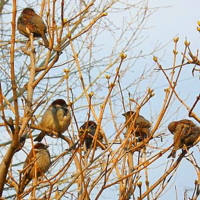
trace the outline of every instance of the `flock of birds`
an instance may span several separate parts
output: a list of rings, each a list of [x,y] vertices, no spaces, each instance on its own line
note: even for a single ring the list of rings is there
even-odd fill
[[[51,135],[51,132],[42,131],[34,140],[38,142],[34,146],[28,155],[25,161],[22,172],[22,177],[19,183],[18,194],[21,194],[30,181],[36,177],[37,178],[44,175],[50,167],[51,163],[51,159],[50,154],[48,150],[48,145],[41,143],[45,135]],[[195,145],[199,140],[200,132],[200,128],[190,120],[184,118],[183,120],[171,122],[168,126],[169,131],[174,135],[173,149],[168,157],[172,157],[175,158],[176,152],[178,149],[185,148],[189,148]],[[63,99],[57,99],[51,103],[51,104],[45,112],[39,125],[44,128],[57,132],[60,134],[64,133],[68,128],[71,122],[71,116],[68,105],[66,103]],[[35,13],[35,11],[31,8],[25,8],[22,12],[18,19],[17,26],[18,29],[21,34],[29,38],[29,32],[33,34],[34,37],[42,37],[45,47],[48,48],[49,46],[49,42],[46,37],[47,28],[41,17]],[[131,135],[135,141],[140,142],[152,137],[151,132],[151,125],[149,121],[142,116],[137,114],[133,111],[129,111],[124,113],[126,130],[124,136],[127,137]],[[87,149],[94,147],[94,138],[96,138],[96,144],[101,144],[103,140],[101,130],[97,130],[97,124],[93,121],[87,121],[80,127],[79,132],[80,137],[84,135],[84,142]]]
[[[46,135],[52,136],[51,130],[56,132],[60,134],[64,133],[68,128],[71,122],[71,116],[69,108],[64,99],[57,99],[51,103],[45,112],[39,125],[43,128],[50,130],[49,132],[41,131],[40,134],[33,140],[38,142],[34,146],[28,155],[25,161],[23,169],[23,175],[21,180],[19,184],[19,188],[18,193],[21,194],[30,181],[34,178],[39,177],[46,173],[49,168],[51,164],[51,159],[49,151],[47,150],[48,146],[43,144],[41,142]],[[199,140],[200,132],[200,128],[190,120],[184,118],[183,120],[171,122],[168,126],[169,131],[174,135],[173,149],[168,157],[172,157],[175,158],[176,151],[182,148],[186,148],[188,149],[196,144]],[[141,142],[152,137],[151,132],[151,123],[141,115],[136,115],[135,111],[129,111],[125,113],[124,112],[126,132],[124,134],[125,137],[132,136],[137,142]],[[103,136],[101,130],[97,130],[97,124],[93,121],[86,121],[79,129],[79,138],[84,138],[83,143],[87,149],[94,147],[95,139],[96,135],[96,144],[102,144],[103,140]],[[135,141],[131,144],[135,147]],[[98,146],[103,147],[100,145],[95,145]],[[38,167],[35,169],[35,165]]]

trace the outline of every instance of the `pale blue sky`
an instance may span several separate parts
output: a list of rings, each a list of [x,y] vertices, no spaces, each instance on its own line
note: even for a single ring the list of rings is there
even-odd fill
[[[150,38],[148,48],[155,45],[157,43],[166,44],[176,36],[180,37],[179,38],[179,43],[178,47],[179,53],[183,52],[184,47],[183,44],[186,38],[191,42],[190,48],[194,54],[200,46],[200,33],[196,29],[197,25],[197,21],[200,20],[200,1],[196,0],[189,1],[185,0],[172,0],[168,1],[164,0],[153,0],[149,1],[149,5],[163,7],[151,16],[148,22],[149,27],[154,27],[148,30],[149,38]],[[184,81],[179,83],[178,89],[180,96],[184,98],[189,95],[187,102],[190,107],[196,98],[196,97],[200,92],[200,86],[199,75],[197,72],[195,73],[196,77],[192,78],[191,72],[193,66],[186,66],[187,70],[183,70],[184,72],[181,77]],[[178,172],[174,181],[177,189],[177,199],[184,199],[184,189],[190,189],[194,187],[194,181],[197,177],[196,173],[192,165],[185,160],[184,160],[179,167]],[[155,56],[164,54],[163,59],[160,63],[165,67],[171,67],[173,62],[173,55],[172,51],[174,46],[172,42],[163,49],[158,53]],[[175,193],[176,194],[175,188],[173,185],[166,194],[158,200],[176,199]],[[177,118],[180,119],[182,114],[187,116],[187,112],[185,108],[181,107]],[[161,78],[160,77],[156,83],[157,87],[165,85],[166,81]],[[199,152],[196,147],[193,148],[197,151],[196,157],[198,164],[200,160],[199,157]],[[195,110],[199,115],[200,105],[200,101]],[[160,174],[163,172],[161,171],[157,171],[155,167],[154,172]],[[157,108],[156,107],[157,105],[156,101],[153,107]],[[188,198],[192,194],[188,192]],[[151,58],[149,58],[148,62],[151,62]],[[181,104],[177,102],[176,106]],[[177,117],[177,116],[174,116],[174,120]],[[173,121],[173,115],[171,119]],[[161,72],[161,77],[163,77]],[[168,6],[168,8],[164,8]]]
[[[174,44],[172,41],[174,37],[179,37],[178,50],[180,56],[184,49],[184,41],[187,39],[191,43],[190,48],[194,54],[200,46],[200,34],[196,29],[198,20],[200,20],[200,1],[196,0],[191,1],[185,0],[172,0],[168,1],[164,0],[149,0],[149,7],[160,7],[149,19],[146,25],[149,28],[141,33],[149,38],[137,49],[142,49],[143,52],[152,51],[155,45],[159,44],[162,46],[166,45],[165,47],[155,54],[155,56],[162,57],[160,64],[162,64],[164,68],[173,67],[173,52]],[[170,187],[169,186],[164,195],[158,199],[161,200],[175,199],[177,194],[178,199],[184,199],[184,190],[189,188],[188,197],[191,197],[190,189],[194,187],[194,180],[197,179],[197,175],[192,165],[184,159],[178,169],[177,174],[171,182]],[[181,98],[191,107],[200,92],[200,86],[199,75],[196,71],[194,78],[192,75],[192,65],[188,65],[183,68],[180,80],[176,89]],[[159,111],[163,101],[164,94],[163,90],[167,87],[167,82],[162,73],[159,71],[158,77],[152,87],[155,91],[155,97],[151,99],[151,104],[154,114]],[[169,121],[177,120],[184,118],[188,118],[188,113],[185,107],[181,106],[180,101],[175,101],[166,118],[170,117]],[[164,159],[149,168],[152,170],[149,174],[150,175],[151,185],[164,171],[164,169],[158,164],[165,166],[166,156],[164,156]],[[150,56],[140,60],[139,64],[143,66],[147,63],[147,68],[153,65],[152,56]],[[196,146],[191,150],[195,151],[198,164],[199,162],[199,151]],[[148,111],[148,106],[141,110],[141,113],[145,115]],[[124,78],[124,84],[129,84],[131,77],[127,78]],[[172,144],[172,136],[168,135],[168,145]],[[195,110],[198,115],[200,108],[200,101]],[[180,108],[176,116],[171,114],[180,106]],[[180,64],[182,57],[178,56],[177,64]],[[120,15],[118,21],[123,18]],[[177,192],[175,189],[176,185]]]
[[[148,28],[142,32],[142,36],[147,38],[143,44],[134,49],[136,55],[141,50],[146,53],[148,53],[152,51],[156,45],[165,46],[160,51],[155,53],[155,56],[162,57],[161,64],[165,67],[171,67],[173,62],[173,54],[172,52],[174,45],[172,41],[174,37],[179,36],[179,41],[178,46],[179,54],[185,49],[183,44],[186,37],[191,43],[191,50],[195,53],[200,46],[200,33],[196,30],[197,22],[200,18],[200,0],[149,0],[149,7],[157,7],[159,8],[148,20],[145,27]],[[154,75],[158,77],[155,82],[153,82],[154,78],[151,80],[144,80],[144,85],[141,84],[139,92],[145,92],[146,85],[150,85],[152,89],[155,89],[155,97],[151,99],[151,104],[147,104],[141,111],[141,114],[146,116],[153,123],[156,115],[159,111],[163,100],[164,94],[163,90],[167,87],[167,82],[162,73],[159,72]],[[200,92],[200,81],[197,72],[195,73],[196,77],[192,77],[191,71],[193,66],[186,66],[183,70],[180,80],[182,80],[177,87],[177,91],[184,100],[187,96],[186,102],[190,107],[194,101],[196,97]],[[178,199],[183,199],[183,194],[184,190],[193,187],[193,183],[197,176],[191,164],[184,160],[179,167],[178,172],[174,180],[173,180],[177,188],[177,193]],[[139,67],[146,66],[147,69],[152,67],[154,63],[151,55],[147,57],[138,59],[136,67],[131,74],[134,77],[129,77],[127,73],[122,79],[123,87],[127,85],[137,77],[137,70],[140,71]],[[164,120],[170,121],[187,117],[187,110],[181,105],[179,101],[176,100],[170,111]],[[164,169],[167,155],[164,155],[162,160],[150,167],[151,171],[150,176],[151,184],[162,174]],[[99,52],[101,58],[103,54],[107,55],[111,52],[114,42],[103,33],[98,37],[105,42],[109,43],[108,48],[102,47],[102,52]],[[117,24],[123,22],[123,17],[128,17],[120,14],[113,15],[108,13],[107,18]],[[117,199],[118,191],[108,189],[103,194],[102,200],[106,197],[112,199]],[[175,191],[174,186],[163,196],[159,200],[175,199]],[[170,134],[166,141],[168,146],[172,144],[172,137]],[[120,114],[116,120],[122,124],[125,120]],[[180,106],[178,113],[174,116],[171,114]],[[194,148],[196,155],[199,156],[199,152],[195,146]],[[54,147],[50,146],[50,151],[55,153]],[[163,124],[162,130],[166,129],[167,124]],[[80,116],[81,120],[84,120],[84,116],[81,111],[82,116]],[[196,111],[200,109],[200,102],[197,107]],[[118,50],[123,49],[123,46],[119,46]],[[200,160],[199,157],[197,157],[198,164]],[[109,130],[105,126],[105,131]],[[160,165],[164,164],[163,169]],[[19,5],[21,9],[23,5]],[[130,56],[128,52],[126,56]],[[113,134],[114,130],[110,132]],[[116,30],[116,36],[118,33]],[[180,63],[180,58],[178,63]]]

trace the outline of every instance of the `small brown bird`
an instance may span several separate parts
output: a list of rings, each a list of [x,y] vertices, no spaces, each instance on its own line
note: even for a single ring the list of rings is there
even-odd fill
[[[84,123],[79,129],[79,137],[83,136],[84,133],[85,135],[84,139],[86,146],[87,149],[91,148],[93,140],[93,137],[91,136],[94,136],[96,131],[97,125],[94,121],[88,121]],[[97,141],[102,142],[103,138],[101,131],[99,130],[97,134]],[[96,146],[100,146],[102,149],[106,149],[104,147],[97,142],[96,145]]]
[[[49,43],[46,37],[47,28],[44,22],[40,16],[36,14],[34,10],[31,8],[24,8],[22,12],[18,19],[17,24],[17,28],[20,33],[25,36],[29,38],[29,36],[26,29],[27,27],[32,34],[33,32],[33,36],[36,37],[41,37],[43,40],[45,47],[47,48],[49,47]]]
[[[169,131],[173,134],[174,134],[174,146],[172,151],[168,157],[168,158],[172,157],[175,158],[176,152],[179,148],[180,149],[184,147],[187,147],[188,149],[193,146],[198,142],[198,138],[200,137],[200,127],[199,127],[192,122],[192,121],[187,119],[183,119],[183,120],[171,122],[168,126]]]
[[[146,138],[148,138],[150,135],[150,131],[151,125],[149,121],[142,116],[140,115],[135,119],[135,114],[135,112],[133,111],[129,111],[121,115],[125,116],[126,122],[125,120],[127,130],[126,133],[129,133],[131,130],[131,134],[135,135],[139,142]],[[135,124],[134,122],[133,124],[134,118],[135,120]]]
[[[51,164],[51,160],[49,151],[47,150],[48,146],[49,145],[45,145],[42,143],[36,143],[33,148],[28,155],[25,161],[23,168],[24,170],[22,178],[19,184],[18,194],[24,193],[23,192],[25,188],[32,179],[41,177],[42,176],[47,172]]]
[[[39,125],[42,127],[47,128],[51,130],[56,132],[61,133],[65,132],[68,128],[70,124],[71,120],[71,114],[69,110],[68,106],[66,103],[63,99],[58,99],[54,101],[53,101],[46,111],[45,112]],[[41,131],[41,133],[33,140],[38,142],[42,141],[42,140],[47,133],[45,131]]]

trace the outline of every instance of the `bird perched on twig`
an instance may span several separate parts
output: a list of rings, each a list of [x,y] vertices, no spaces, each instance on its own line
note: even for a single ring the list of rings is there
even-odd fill
[[[151,135],[150,132],[151,125],[149,121],[143,117],[144,116],[138,115],[136,117],[136,113],[133,111],[129,111],[123,114],[122,114],[125,118],[125,122],[126,130],[125,137],[126,139],[128,135],[132,136],[128,138],[127,143],[125,147],[126,151],[128,150],[127,155],[127,161],[130,172],[130,173],[134,170],[133,153],[135,151],[139,151],[145,147],[145,144],[144,144],[138,148],[134,148],[137,146],[138,142],[142,142],[143,141]]]
[[[171,122],[168,126],[169,131],[173,134],[174,134],[174,144],[173,149],[168,158],[172,157],[175,158],[176,152],[179,148],[180,149],[184,147],[187,147],[188,149],[196,144],[197,144],[198,140],[200,136],[200,127],[199,127],[192,122],[192,121],[187,119],[183,119],[183,120]]]
[[[123,114],[121,114],[125,117],[126,121],[125,120],[126,128],[126,134],[131,132],[131,134],[135,136],[138,140],[139,142],[142,141],[150,136],[150,131],[151,125],[149,121],[142,116],[140,115],[139,114],[135,120],[136,113],[133,111],[129,111]]]
[[[29,38],[29,36],[26,29],[27,28],[29,29],[30,33],[33,33],[33,36],[36,37],[41,37],[43,40],[45,47],[48,48],[49,46],[49,42],[46,37],[47,28],[44,22],[40,16],[36,14],[34,10],[31,8],[24,8],[22,12],[18,19],[17,24],[17,28],[20,33],[25,36]]]
[[[84,137],[85,145],[86,143],[86,148],[88,149],[92,147],[92,143],[94,144],[93,140],[93,136],[95,136],[96,128],[97,128],[97,124],[93,121],[88,121],[84,123],[79,129],[79,138],[80,138]],[[102,140],[103,140],[103,136],[100,130],[99,130],[97,134],[97,141],[96,146],[100,146],[103,149],[105,149],[104,145],[101,144]]]
[[[46,111],[45,112],[39,125],[42,127],[47,128],[53,131],[60,133],[60,134],[66,131],[68,128],[70,124],[71,120],[71,114],[69,110],[69,108],[65,101],[62,99],[58,99],[54,101],[53,101]],[[41,132],[34,140],[39,142],[42,141],[42,140],[47,133],[48,132],[42,131]]]
[[[18,193],[19,194],[23,193],[23,192],[25,188],[32,179],[41,177],[42,176],[47,172],[51,164],[51,160],[49,151],[47,149],[49,146],[42,143],[36,143],[28,155],[25,161],[23,168],[23,175],[21,180],[19,184]]]

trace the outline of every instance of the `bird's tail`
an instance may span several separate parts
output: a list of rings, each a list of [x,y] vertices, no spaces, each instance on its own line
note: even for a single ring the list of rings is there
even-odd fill
[[[47,39],[45,34],[43,36],[42,34],[42,38],[45,46],[47,49],[49,47],[49,43],[48,39]]]
[[[45,132],[43,131],[39,132],[41,133],[33,140],[36,141],[41,142],[45,135]]]
[[[176,154],[176,150],[173,149],[167,158],[171,158],[169,157],[175,158]]]

